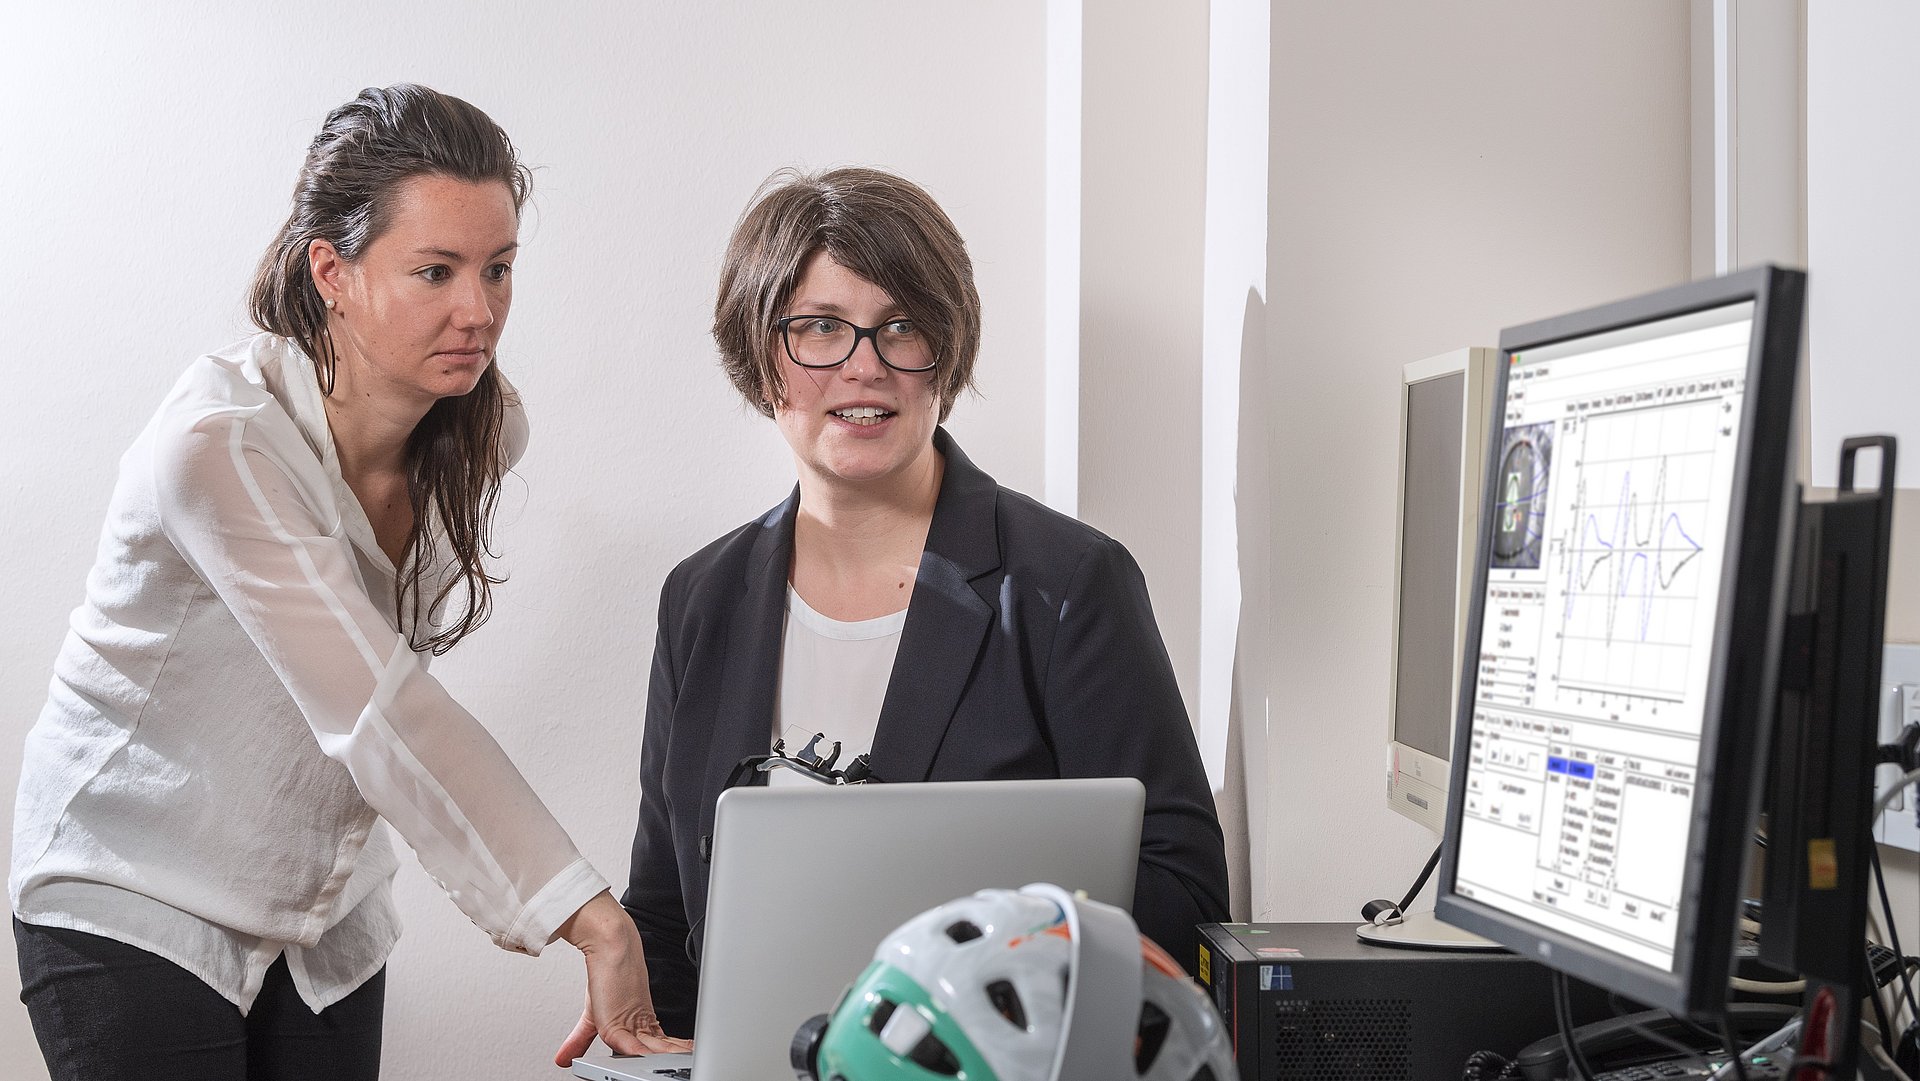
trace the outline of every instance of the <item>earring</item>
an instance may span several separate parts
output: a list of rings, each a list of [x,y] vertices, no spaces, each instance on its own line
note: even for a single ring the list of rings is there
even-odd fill
[[[337,302],[335,298],[327,298],[324,302],[326,308],[330,311],[336,310]]]

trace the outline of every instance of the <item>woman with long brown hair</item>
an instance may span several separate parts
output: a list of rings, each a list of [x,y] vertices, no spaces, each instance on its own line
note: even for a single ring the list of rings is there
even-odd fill
[[[496,365],[529,176],[503,131],[474,106],[420,86],[369,89],[331,113],[309,149],[289,216],[258,270],[249,310],[262,333],[192,362],[124,458],[86,594],[56,662],[48,701],[27,740],[9,881],[25,1002],[54,1078],[372,1078],[378,1074],[384,963],[399,931],[390,885],[397,861],[377,818],[390,822],[456,904],[501,947],[530,954],[563,937],[587,956],[588,1011],[568,1043],[602,1035],[617,1051],[672,1050],[653,1015],[641,945],[628,916],[486,731],[428,672],[428,662],[484,623],[490,608],[489,533],[500,480],[526,443],[520,403]]]

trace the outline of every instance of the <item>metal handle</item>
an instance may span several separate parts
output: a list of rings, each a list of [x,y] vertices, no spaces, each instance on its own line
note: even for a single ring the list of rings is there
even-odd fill
[[[1859,451],[1868,448],[1878,448],[1881,452],[1879,487],[1881,497],[1891,498],[1894,490],[1897,439],[1889,435],[1852,436],[1842,442],[1839,490],[1849,494],[1858,490],[1854,488],[1855,459]]]

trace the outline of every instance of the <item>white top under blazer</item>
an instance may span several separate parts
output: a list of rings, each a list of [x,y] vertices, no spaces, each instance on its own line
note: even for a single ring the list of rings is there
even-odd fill
[[[316,1013],[358,987],[382,967],[400,930],[390,891],[396,856],[377,818],[386,819],[465,914],[504,948],[536,955],[569,916],[606,886],[484,728],[444,690],[396,628],[393,568],[341,474],[311,362],[292,342],[263,333],[192,363],[123,458],[83,603],[72,615],[43,710],[27,739],[15,820],[9,892],[15,915],[29,924],[76,929],[135,945],[183,966],[246,1012],[272,962],[284,953],[300,997]],[[510,404],[505,432],[510,464],[525,446],[525,416]]]
[[[908,609],[861,621],[840,621],[816,612],[789,583],[773,737],[786,740],[786,753],[792,756],[803,750],[816,732],[826,737],[817,752],[825,756],[832,741],[842,745],[834,768],[844,771],[857,755],[870,753],[906,620]],[[768,772],[769,785],[808,785],[816,783],[782,768]]]

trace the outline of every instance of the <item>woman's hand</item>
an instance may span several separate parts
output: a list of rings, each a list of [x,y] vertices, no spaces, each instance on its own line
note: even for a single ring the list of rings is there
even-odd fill
[[[602,891],[559,927],[558,935],[581,950],[587,965],[587,1005],[580,1022],[555,1054],[555,1065],[565,1067],[589,1048],[596,1034],[617,1054],[691,1051],[691,1041],[666,1037],[653,1009],[642,944],[631,919],[608,892]]]

